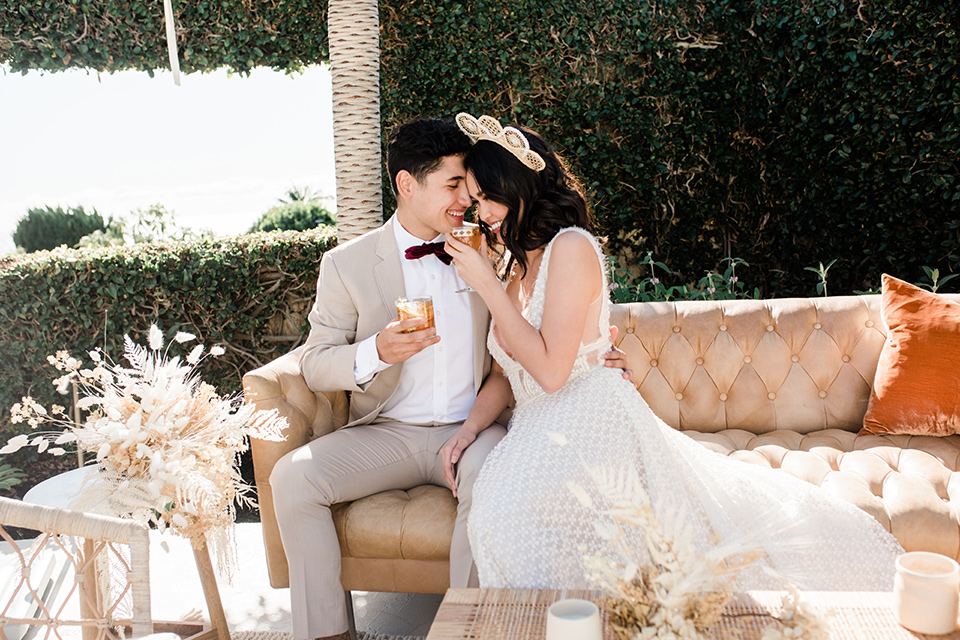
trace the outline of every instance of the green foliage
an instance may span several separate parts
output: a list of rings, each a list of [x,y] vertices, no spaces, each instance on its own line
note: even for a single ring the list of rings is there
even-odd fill
[[[25,474],[20,470],[6,463],[0,463],[0,492],[5,492],[20,484],[25,477]]]
[[[249,232],[284,230],[301,231],[327,225],[336,225],[335,216],[314,199],[306,201],[300,200],[293,200],[288,204],[271,208],[260,217],[251,227]],[[290,195],[294,195],[291,190]]]
[[[934,269],[927,266],[923,266],[926,277],[930,282],[929,284],[922,282],[918,283],[918,286],[925,288],[934,293],[937,293],[938,289],[944,284],[957,276],[959,274],[952,274],[942,277],[940,275],[939,269]]]
[[[100,346],[117,362],[122,358],[124,333],[142,344],[151,322],[163,328],[169,341],[178,330],[193,333],[204,345],[224,344],[227,353],[204,362],[202,376],[221,393],[239,392],[241,374],[286,353],[305,336],[305,318],[313,299],[320,257],[337,242],[331,227],[309,231],[262,233],[231,238],[44,252],[21,257],[0,268],[0,380],[0,443],[16,433],[9,426],[9,408],[27,394],[47,406],[55,404],[69,405],[50,383],[58,374],[45,358],[62,349],[88,362],[87,351]]]
[[[686,283],[715,268],[715,256],[740,256],[751,264],[748,290],[758,288],[763,296],[808,295],[814,289],[803,267],[838,257],[830,275],[833,294],[877,286],[884,270],[916,282],[924,264],[948,274],[960,269],[960,5],[942,0],[715,0],[664,0],[657,2],[570,0],[495,2],[488,0],[382,0],[381,5],[381,109],[384,138],[394,126],[416,116],[452,116],[458,112],[486,113],[539,130],[561,151],[584,184],[620,268],[634,267],[651,251]],[[101,70],[166,68],[161,4],[49,0],[30,0],[0,15],[0,55],[13,69],[87,67]],[[185,71],[228,66],[242,72],[257,64],[286,70],[327,59],[325,2],[255,3],[175,3]],[[385,214],[393,210],[388,180],[384,175]]]
[[[277,198],[279,203],[284,204],[298,202],[306,202],[318,199],[319,194],[315,195],[309,186],[299,187],[294,185],[287,190],[286,197]]]
[[[16,3],[8,2],[0,13],[0,59],[14,71],[37,69],[56,71],[68,68],[86,68],[101,71],[132,69],[147,71],[169,68],[162,2],[127,2],[123,0],[24,0]],[[326,3],[309,0],[288,0],[272,3],[220,0],[204,2],[174,2],[181,69],[186,73],[210,70],[225,66],[242,73],[259,65],[292,72],[328,59],[326,16]]]
[[[21,218],[13,235],[14,243],[28,253],[36,251],[53,249],[62,245],[73,246],[83,237],[95,231],[103,231],[106,227],[103,219],[94,209],[91,214],[86,212],[82,206],[70,207],[65,210],[59,206],[55,208],[47,206],[42,208],[30,208],[25,217]]]
[[[205,237],[212,237],[212,232],[195,232],[187,228],[180,228],[173,219],[173,212],[167,210],[162,204],[156,203],[145,209],[135,209],[129,216],[109,219],[105,229],[96,231],[82,238],[79,242],[79,247],[84,248],[125,245],[174,240],[195,240]]]
[[[837,294],[877,283],[885,270],[916,281],[924,264],[949,272],[960,270],[960,11],[957,4],[936,0],[879,0],[863,3],[832,0],[669,0],[658,2],[556,0],[549,2],[427,1],[383,5],[381,96],[385,130],[416,115],[489,114],[536,129],[557,146],[584,183],[618,266],[632,271],[649,251],[687,283],[714,268],[716,256],[741,257],[751,264],[745,288],[768,296],[809,295],[814,288],[802,267],[839,256],[831,272],[831,292]]]
[[[805,267],[804,270],[813,272],[818,275],[819,280],[816,286],[817,295],[822,295],[826,297],[828,295],[827,288],[827,282],[829,270],[837,261],[837,259],[832,260],[825,266],[821,261],[817,267]]]
[[[641,262],[640,266],[649,269],[648,275],[636,279],[630,271],[610,265],[610,288],[612,301],[619,303],[662,301],[699,300],[758,299],[760,295],[759,289],[747,290],[736,274],[737,266],[749,267],[746,262],[738,258],[724,258],[721,264],[726,263],[722,272],[718,269],[708,271],[698,281],[691,283],[667,285],[665,280],[677,282],[677,274],[673,273],[666,264],[654,260],[649,252]]]

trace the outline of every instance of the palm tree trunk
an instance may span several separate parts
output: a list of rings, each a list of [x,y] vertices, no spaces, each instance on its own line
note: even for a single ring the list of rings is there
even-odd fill
[[[329,0],[328,23],[333,95],[333,115],[336,173],[338,242],[342,243],[382,224],[380,115],[379,102],[379,20],[377,0]]]

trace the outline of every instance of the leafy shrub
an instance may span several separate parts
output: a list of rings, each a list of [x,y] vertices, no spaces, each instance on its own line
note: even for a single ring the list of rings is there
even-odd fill
[[[106,226],[102,217],[94,209],[92,213],[86,213],[81,205],[64,210],[61,206],[54,208],[48,206],[43,208],[31,208],[19,222],[13,235],[14,243],[28,253],[43,250],[53,249],[62,245],[74,246],[85,236],[96,231],[104,231]]]
[[[760,295],[759,289],[747,290],[737,274],[737,268],[750,266],[740,258],[726,258],[721,261],[725,264],[722,272],[718,269],[708,271],[696,283],[682,283],[666,264],[654,260],[652,254],[648,253],[638,266],[641,271],[648,270],[646,275],[638,278],[629,270],[617,267],[611,262],[609,266],[611,299],[618,303],[644,302],[653,301],[759,299]]]
[[[316,200],[302,201],[297,200],[290,203],[271,208],[266,212],[251,226],[249,233],[280,230],[303,231],[321,226],[336,224],[335,217]]]
[[[20,470],[6,463],[0,463],[0,492],[6,492],[20,484],[26,475]]]
[[[763,297],[814,294],[814,286],[803,267],[838,258],[831,271],[831,294],[876,286],[884,270],[916,282],[924,264],[948,272],[960,271],[960,7],[941,0],[877,0],[865,3],[830,0],[668,0],[660,2],[561,0],[497,5],[479,0],[456,2],[425,0],[415,3],[383,4],[381,96],[385,130],[418,114],[488,113],[535,129],[556,145],[583,181],[619,266],[640,277],[643,257],[651,252],[686,284],[715,269],[717,257],[740,257],[752,266],[743,276],[746,291],[758,288]],[[510,34],[491,49],[491,34]],[[385,190],[386,212],[391,208],[389,190]]]
[[[649,251],[687,283],[716,268],[716,257],[740,257],[751,265],[745,286],[765,297],[812,294],[814,285],[803,267],[837,259],[831,270],[831,294],[877,287],[883,270],[916,282],[924,265],[952,274],[960,269],[960,5],[942,0],[715,0],[662,0],[658,2],[571,0],[496,2],[489,0],[383,0],[380,5],[382,135],[412,117],[487,113],[537,129],[561,150],[583,182],[621,268],[634,269]],[[167,68],[161,7],[155,3],[27,1],[0,15],[0,58],[14,69],[88,67],[100,70]],[[326,3],[303,0],[270,4],[223,0],[213,3],[176,3],[184,70],[210,70],[226,65],[243,72],[258,64],[287,70],[327,59]],[[392,198],[384,175],[384,212],[392,212]]]
[[[299,232],[260,233],[224,239],[43,252],[27,255],[0,269],[0,380],[0,443],[16,433],[9,425],[9,408],[27,394],[46,405],[67,404],[51,384],[56,372],[45,359],[62,349],[87,362],[87,352],[98,345],[118,361],[122,358],[124,333],[140,343],[152,322],[163,328],[169,341],[178,330],[193,333],[203,344],[225,346],[226,355],[206,361],[201,375],[221,393],[238,392],[242,374],[290,350],[306,336],[305,317],[313,299],[321,255],[337,241],[331,228]]]
[[[197,232],[191,229],[178,226],[173,217],[173,212],[168,210],[161,204],[157,203],[148,207],[134,210],[127,216],[110,218],[105,229],[96,231],[82,238],[77,245],[82,248],[127,245],[142,243],[177,240],[197,240],[204,237],[212,237],[213,233],[209,231]]]

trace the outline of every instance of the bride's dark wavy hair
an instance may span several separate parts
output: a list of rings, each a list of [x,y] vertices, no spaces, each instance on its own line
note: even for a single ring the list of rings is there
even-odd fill
[[[567,170],[563,161],[536,132],[517,126],[529,142],[530,148],[542,157],[547,166],[539,173],[529,168],[505,148],[492,141],[481,140],[474,144],[464,159],[465,168],[472,173],[483,195],[488,199],[506,206],[508,212],[500,228],[500,239],[512,255],[504,273],[508,274],[513,261],[520,265],[524,276],[527,269],[526,252],[545,246],[563,227],[578,226],[595,235],[593,220],[579,180]],[[488,226],[480,221],[489,246],[494,246],[495,239]]]

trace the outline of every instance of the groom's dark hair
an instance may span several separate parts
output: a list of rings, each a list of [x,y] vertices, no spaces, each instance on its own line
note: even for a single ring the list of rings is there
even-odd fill
[[[422,183],[426,176],[438,168],[444,157],[467,154],[472,145],[470,140],[453,121],[438,119],[414,119],[394,129],[388,139],[387,158],[387,167],[395,195],[397,190],[396,176],[402,170],[409,172],[417,181]]]

